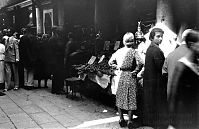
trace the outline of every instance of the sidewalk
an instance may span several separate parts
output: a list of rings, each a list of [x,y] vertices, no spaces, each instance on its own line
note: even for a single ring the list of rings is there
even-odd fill
[[[50,93],[50,88],[46,89],[40,89],[28,90],[20,89],[16,91],[11,90],[11,91],[6,92],[6,95],[0,97],[0,129],[67,129],[120,129],[118,122],[119,118],[114,109],[88,98],[83,97],[83,101],[79,98],[74,99],[68,98],[64,95],[56,95]]]

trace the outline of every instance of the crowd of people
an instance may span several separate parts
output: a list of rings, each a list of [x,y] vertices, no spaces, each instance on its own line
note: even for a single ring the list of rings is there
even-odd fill
[[[119,124],[122,127],[128,126],[129,129],[138,128],[140,125],[145,126],[149,126],[158,129],[194,129],[199,128],[199,64],[199,32],[195,30],[189,29],[185,30],[182,36],[183,41],[181,45],[168,55],[165,60],[163,51],[159,47],[163,39],[164,31],[159,28],[153,28],[150,33],[149,38],[151,42],[145,53],[145,62],[140,57],[140,52],[136,51],[138,47],[133,34],[129,32],[123,36],[123,41],[124,47],[117,50],[112,56],[109,61],[109,65],[116,69],[116,78],[115,85],[117,86],[116,99],[116,105],[118,108],[118,112],[120,117]],[[128,113],[128,121],[125,120],[123,115],[126,110]],[[143,71],[141,80],[138,79],[136,75],[141,71],[142,73]],[[132,118],[133,114],[138,115],[139,122]],[[136,110],[140,110],[136,114]]]
[[[51,92],[54,94],[60,94],[64,93],[64,79],[72,74],[71,68],[73,64],[78,64],[85,63],[88,59],[91,53],[85,48],[85,44],[81,41],[76,38],[77,36],[72,32],[64,34],[62,27],[55,26],[51,28],[52,33],[51,35],[47,34],[39,34],[35,35],[32,27],[22,28],[21,33],[16,32],[11,29],[4,29],[0,34],[0,59],[1,57],[0,66],[1,64],[0,71],[0,82],[1,88],[4,87],[4,92],[12,89],[17,91],[21,87],[25,89],[30,90],[36,88],[33,80],[38,80],[38,88],[41,88],[41,80],[45,79],[45,86],[43,87],[47,87],[47,79],[52,79],[52,88]]]
[[[169,127],[171,129],[194,129],[199,128],[199,32],[192,29],[186,29],[182,35],[183,41],[180,46],[173,51],[165,58],[163,53],[159,46],[163,39],[164,31],[159,28],[153,28],[150,33],[149,38],[151,42],[144,56],[137,50],[140,42],[136,40],[133,33],[127,32],[123,37],[123,47],[114,52],[110,58],[108,64],[115,69],[115,87],[117,87],[116,96],[116,104],[119,114],[119,125],[122,127],[128,126],[129,129],[140,126],[133,118],[133,114],[136,114],[140,120],[142,125],[154,127],[156,129]],[[43,78],[45,81],[45,87],[47,87],[47,80],[52,78],[52,85],[51,92],[54,94],[59,94],[66,93],[63,91],[64,85],[64,79],[74,74],[71,70],[73,64],[85,64],[93,54],[100,53],[100,46],[103,50],[103,41],[100,36],[100,32],[96,38],[94,35],[84,36],[84,41],[82,42],[71,32],[65,34],[61,28],[56,26],[52,28],[52,35],[44,34],[33,35],[31,27],[23,28],[21,34],[9,29],[4,29],[0,34],[0,87],[4,87],[4,93],[12,89],[17,90],[21,87],[30,90],[35,88],[34,79],[38,80],[38,87],[41,87],[40,83]],[[124,112],[128,111],[128,122],[124,118]],[[91,46],[88,46],[88,39],[92,40]],[[141,78],[136,76],[141,72]]]

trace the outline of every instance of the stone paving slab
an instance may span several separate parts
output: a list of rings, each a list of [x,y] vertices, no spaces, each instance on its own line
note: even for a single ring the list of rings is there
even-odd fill
[[[64,114],[66,114],[66,113],[65,109],[58,107],[54,105],[50,105],[52,106],[47,106],[43,107],[43,110],[49,114],[53,116]]]
[[[32,120],[27,114],[23,112],[23,113],[14,114],[9,116],[11,120],[13,123],[26,122],[32,121]]]
[[[23,106],[22,108],[26,113],[31,114],[42,112],[44,112],[41,108],[34,104],[30,104],[32,105]]]
[[[20,99],[14,100],[16,104],[20,107],[22,107],[27,106],[32,104],[32,102],[30,101],[28,101],[22,98],[18,98]]]
[[[5,95],[6,96],[0,96],[0,105],[3,105],[9,103],[13,103],[13,102],[9,97]]]
[[[119,129],[120,127],[118,125],[118,118],[119,118],[117,115],[116,117],[112,117],[103,119],[99,119],[88,121],[86,121],[79,125],[75,127],[71,128],[72,129]]]
[[[16,108],[14,109],[19,108],[17,104],[13,103],[6,103],[1,105],[0,106],[0,107],[4,110],[8,109],[6,110],[12,109]]]
[[[3,129],[16,129],[14,125],[12,124],[14,123],[8,122],[6,123],[4,123],[0,124],[0,128]]]
[[[42,124],[51,122],[55,122],[56,120],[51,116],[47,113],[43,112],[41,113],[30,114],[32,119],[38,123],[38,124]]]
[[[19,129],[23,129],[32,128],[40,128],[37,124],[37,123],[31,120],[22,120],[19,122],[14,122],[15,126]]]
[[[68,114],[64,114],[66,115],[62,115],[54,116],[55,119],[65,127],[75,126],[80,124],[83,122],[76,119],[78,118],[76,118]]]
[[[10,119],[4,114],[5,115],[0,115],[0,124],[10,122]]]
[[[23,110],[22,109],[18,107],[19,108],[13,108],[3,109],[4,112],[9,116],[16,114],[23,113]]]
[[[64,95],[56,95],[50,93],[50,88],[46,89],[40,89],[28,90],[20,89],[16,91],[8,91],[5,96],[0,96],[0,129],[8,129],[6,128],[13,129],[120,129],[118,122],[119,118],[118,115],[113,107],[109,107],[89,98],[84,97],[83,101],[79,98],[74,99],[68,98]],[[148,127],[143,129],[149,129]]]
[[[6,115],[5,114],[1,108],[0,110],[0,116],[2,115]]]
[[[67,129],[59,123],[57,122],[50,122],[52,123],[47,123],[39,125],[44,129]]]

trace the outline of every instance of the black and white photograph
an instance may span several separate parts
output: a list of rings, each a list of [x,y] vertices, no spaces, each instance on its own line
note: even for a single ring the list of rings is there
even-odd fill
[[[199,129],[199,0],[0,0],[0,129]]]

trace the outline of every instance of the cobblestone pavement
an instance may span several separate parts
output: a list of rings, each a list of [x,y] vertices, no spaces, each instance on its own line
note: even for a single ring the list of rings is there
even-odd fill
[[[64,128],[71,129],[118,129],[120,128],[118,124],[119,117],[118,116],[113,108],[102,104],[90,98],[83,97],[83,101],[79,98],[74,99],[68,98],[64,95],[56,95],[50,93],[50,88],[46,89],[42,89],[24,90],[22,88],[16,91],[11,90],[7,92],[5,96],[0,96],[0,129],[66,129]]]

